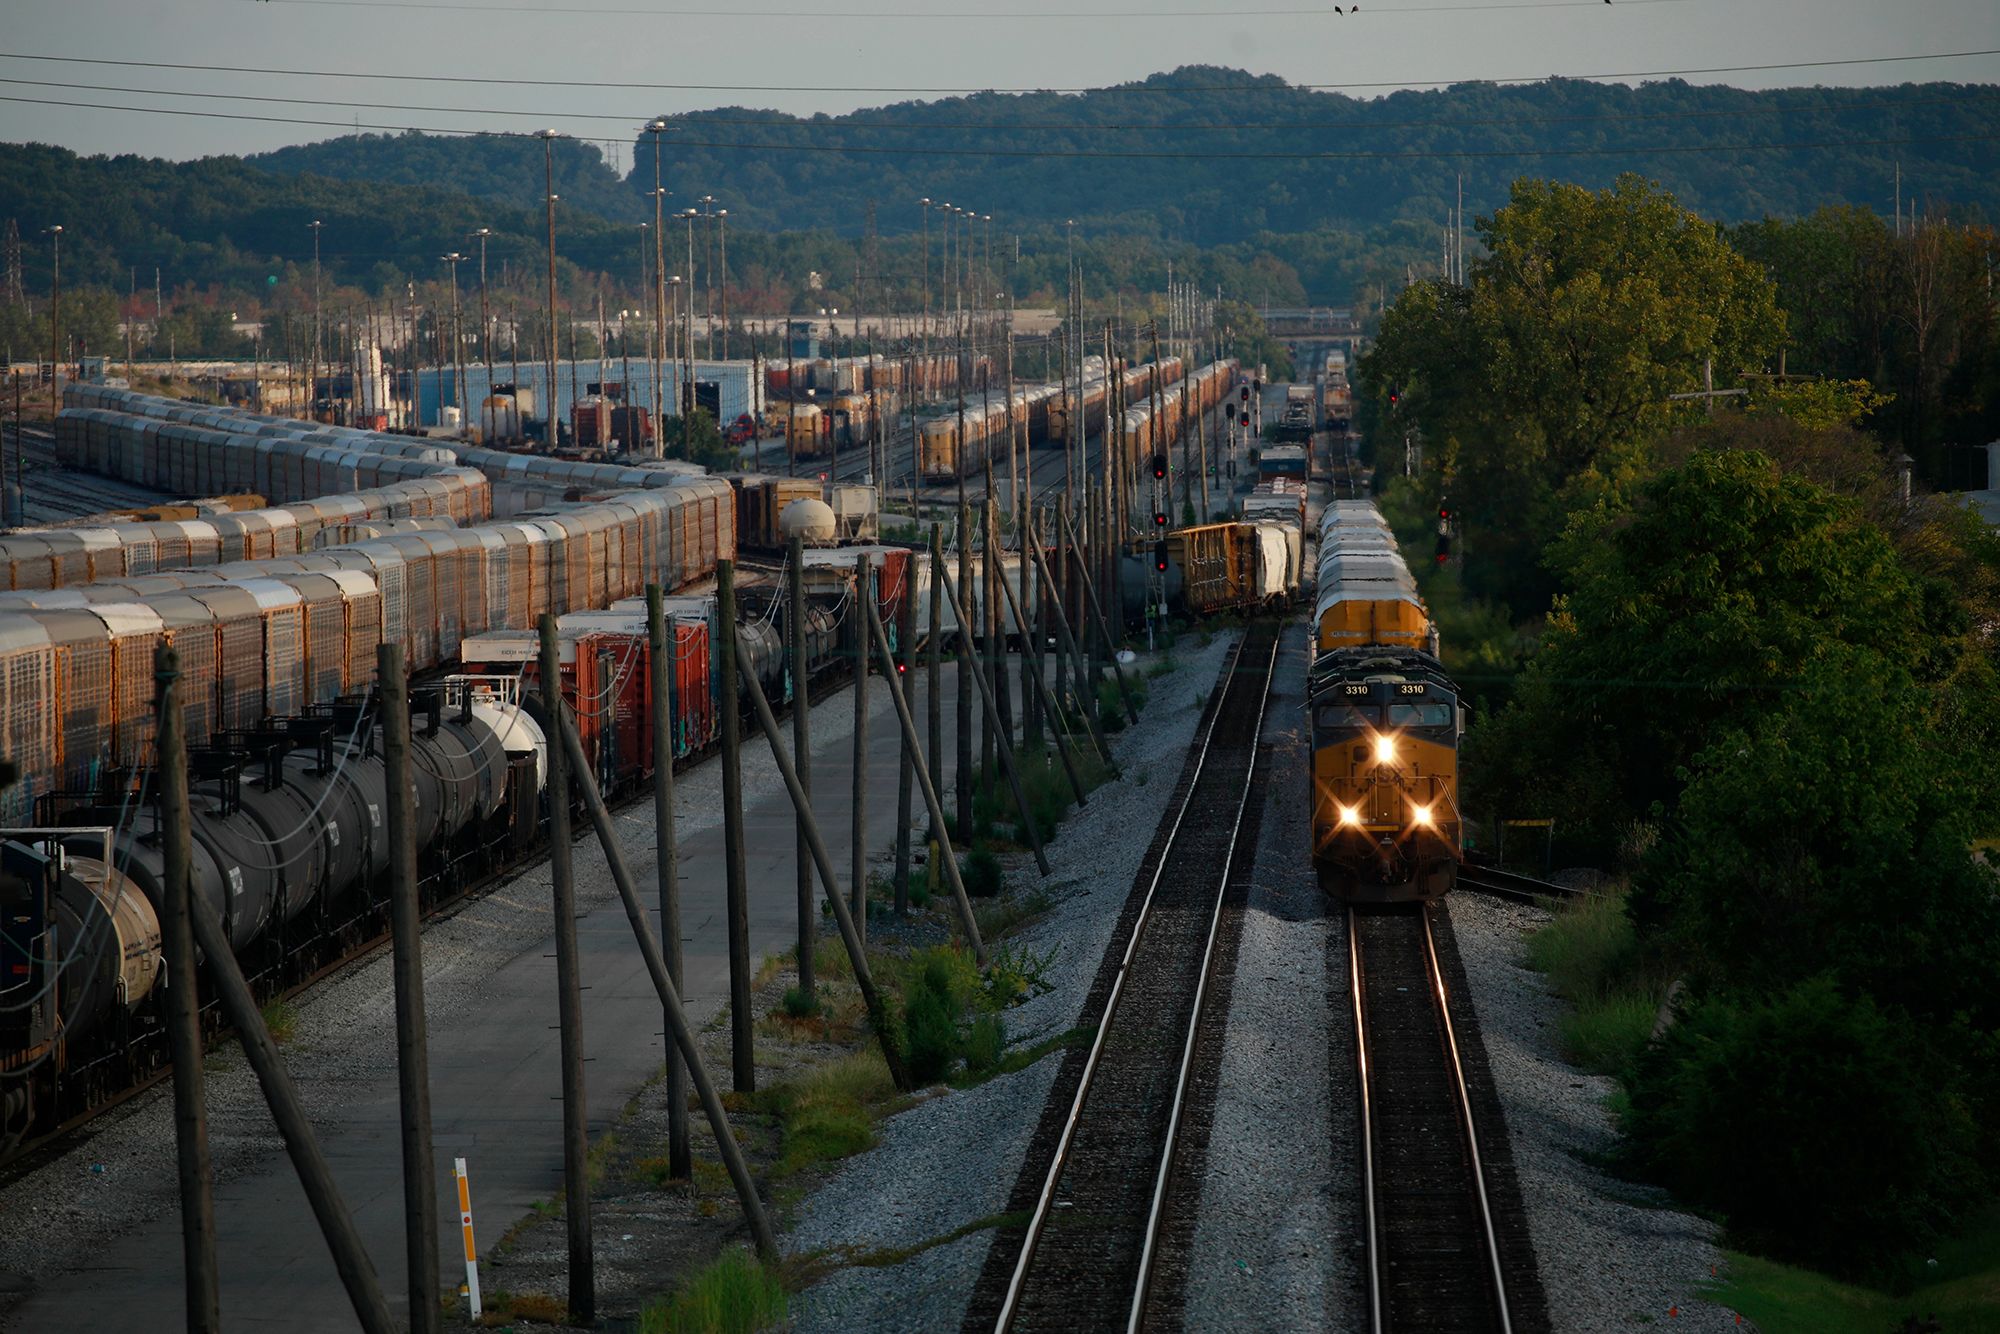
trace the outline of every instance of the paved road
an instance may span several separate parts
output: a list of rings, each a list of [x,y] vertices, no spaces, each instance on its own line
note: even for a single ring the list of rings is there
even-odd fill
[[[477,1004],[440,1004],[434,987],[429,1015],[443,1278],[454,1288],[462,1273],[450,1160],[470,1158],[483,1243],[489,1244],[532,1204],[560,1193],[560,1083],[551,936],[517,952],[475,988]],[[235,1329],[351,1330],[354,1318],[286,1156],[274,1154],[215,1190],[224,1322]],[[379,1030],[381,1058],[340,1086],[338,1121],[322,1128],[322,1142],[399,1318],[407,1314],[392,1012],[387,995],[353,1022]],[[600,1133],[663,1058],[658,1003],[615,895],[579,920],[592,1134]],[[54,1281],[13,1311],[9,1327],[23,1331],[132,1330],[179,1326],[181,1299],[179,1215],[172,1212],[103,1245],[87,1268]],[[781,785],[765,781],[753,797],[752,779],[770,766],[765,745],[752,728],[746,743],[746,795],[751,947],[756,958],[786,950],[796,937],[792,814]],[[686,990],[698,1024],[715,1014],[728,990],[720,821],[683,836]],[[815,803],[836,869],[844,875],[850,855],[852,693],[843,690],[815,710]],[[870,700],[870,841],[884,851],[893,844],[899,733],[886,689],[877,681]],[[653,883],[651,803],[641,802],[620,823],[644,897]],[[683,812],[691,799],[708,803],[685,827],[712,819],[715,760],[682,777]],[[580,902],[609,884],[601,854],[586,841],[575,856]],[[497,892],[545,904],[547,874],[538,868]],[[953,753],[954,673],[947,669],[943,694],[947,766]],[[920,679],[915,715],[921,729],[926,710]]]

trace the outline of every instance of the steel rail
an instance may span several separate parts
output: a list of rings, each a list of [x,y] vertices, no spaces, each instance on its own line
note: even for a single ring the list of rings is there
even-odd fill
[[[1128,1334],[1135,1334],[1140,1327],[1145,1306],[1185,1100],[1199,1036],[1214,953],[1248,799],[1255,776],[1259,741],[1268,707],[1271,681],[1274,675],[1279,637],[1274,636],[1270,660],[1266,665],[1256,718],[1250,733],[1251,758],[1232,821],[1228,846],[1224,853],[1191,1010],[1147,1223],[1134,1295],[1127,1324]]]
[[[1222,703],[1232,685],[1251,635],[1247,632],[1232,656],[1217,703],[1202,734],[1196,765],[1157,862],[1125,949],[1060,1136],[1018,1255],[995,1326],[998,1331],[1010,1330],[1042,1231],[1048,1218],[1101,1056],[1135,957],[1149,921],[1154,900],[1184,822],[1194,804],[1201,777],[1211,755],[1217,727],[1223,715]],[[1274,637],[1273,664],[1276,656],[1276,641]]]
[[[1430,907],[1426,904],[1422,917],[1426,958],[1432,985],[1432,994],[1441,1018],[1451,1064],[1452,1086],[1462,1119],[1483,1234],[1489,1275],[1492,1282],[1502,1334],[1512,1333],[1512,1323],[1499,1243],[1480,1150],[1473,1106],[1463,1067],[1443,971],[1437,955]]]
[[[1502,1334],[1512,1334],[1513,1327],[1501,1253],[1489,1195],[1469,1087],[1465,1077],[1450,1006],[1450,998],[1436,950],[1430,905],[1423,905],[1421,916],[1428,989],[1442,1025],[1452,1093],[1466,1146],[1483,1242],[1487,1273]],[[1363,1134],[1363,1164],[1369,1312],[1369,1328],[1372,1334],[1388,1334],[1381,1293],[1385,1261],[1378,1224],[1377,1201],[1379,1186],[1373,1149],[1373,1096],[1370,1086],[1371,1065],[1362,992],[1362,965],[1356,909],[1349,907],[1348,918],[1351,988],[1354,1000]]]
[[[1380,1334],[1384,1328],[1380,1270],[1382,1251],[1378,1222],[1370,1059],[1363,989],[1362,963],[1356,910],[1350,905],[1347,914],[1350,989],[1355,1025],[1363,1175],[1364,1237],[1368,1276],[1366,1288],[1369,1310],[1368,1327],[1372,1334]]]

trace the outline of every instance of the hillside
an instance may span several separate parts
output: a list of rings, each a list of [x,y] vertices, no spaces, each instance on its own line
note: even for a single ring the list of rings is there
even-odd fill
[[[1887,208],[1899,159],[1906,193],[2000,215],[2000,92],[1990,87],[1941,84],[1757,92],[1674,81],[1631,87],[1565,80],[1522,86],[1467,85],[1367,99],[1311,91],[1226,69],[1187,68],[1133,85],[1081,95],[983,95],[806,120],[737,108],[676,117],[676,180],[696,181],[757,224],[816,225],[857,232],[869,198],[902,218],[923,195],[1055,224],[1067,216],[1209,245],[1260,230],[1295,232],[1442,218],[1463,172],[1468,216],[1497,206],[1513,178],[1526,174],[1607,186],[1622,170],[1647,174],[1706,215],[1728,221],[1848,203]],[[946,157],[930,150],[974,146],[1006,155]],[[1734,145],[1811,145],[1720,152]]]

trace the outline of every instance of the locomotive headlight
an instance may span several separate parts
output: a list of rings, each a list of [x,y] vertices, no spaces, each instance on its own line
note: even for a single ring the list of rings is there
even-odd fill
[[[1431,806],[1413,806],[1413,818],[1415,823],[1422,827],[1431,827],[1434,822]]]
[[[1361,823],[1361,817],[1357,807],[1343,806],[1340,809],[1340,825],[1351,827],[1358,827]]]
[[[1384,764],[1392,763],[1396,758],[1396,747],[1393,737],[1382,733],[1375,738],[1375,758],[1377,763]]]

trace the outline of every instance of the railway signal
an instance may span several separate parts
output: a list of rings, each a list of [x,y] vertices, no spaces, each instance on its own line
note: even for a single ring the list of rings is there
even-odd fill
[[[1154,550],[1154,567],[1157,572],[1164,573],[1168,568],[1168,553],[1167,542],[1163,539],[1155,541]]]
[[[1151,470],[1153,478],[1157,481],[1164,481],[1168,475],[1169,465],[1168,456],[1162,452],[1151,455]]]

